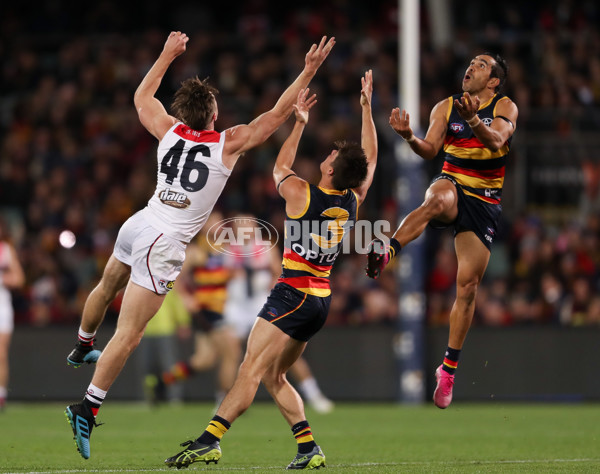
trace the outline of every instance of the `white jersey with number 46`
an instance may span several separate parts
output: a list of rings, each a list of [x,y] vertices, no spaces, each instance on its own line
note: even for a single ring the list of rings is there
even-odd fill
[[[225,134],[214,131],[195,131],[179,121],[168,131],[158,145],[158,161],[157,188],[143,213],[151,225],[171,237],[184,242],[190,242],[203,226],[222,191],[231,172],[222,162]]]

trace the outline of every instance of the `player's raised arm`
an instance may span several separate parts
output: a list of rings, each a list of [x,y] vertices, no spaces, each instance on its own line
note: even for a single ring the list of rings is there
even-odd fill
[[[357,194],[360,204],[365,199],[368,190],[372,183],[377,161],[378,146],[376,128],[373,120],[371,103],[373,86],[372,70],[368,70],[361,79],[361,86],[360,102],[362,110],[361,146],[364,150],[367,161],[367,175],[364,181],[359,187],[354,189]]]
[[[175,122],[177,120],[168,114],[160,101],[154,97],[166,72],[172,61],[186,50],[186,45],[189,39],[186,34],[178,31],[170,33],[166,41],[163,49],[158,58],[146,75],[136,90],[134,97],[134,103],[140,120],[143,126],[154,136],[160,141],[164,135]]]
[[[262,114],[247,125],[240,125],[227,130],[227,139],[225,145],[223,162],[231,169],[240,155],[246,151],[265,142],[289,116],[300,91],[306,88],[316,73],[318,69],[327,57],[335,44],[335,38],[328,39],[324,36],[318,45],[313,44],[306,55],[304,68],[298,77],[283,93],[273,108]]]
[[[315,104],[317,100],[315,94],[309,97],[309,89],[305,89],[300,91],[297,97],[297,102],[293,106],[296,120],[292,131],[282,146],[275,163],[273,171],[273,176],[277,189],[280,194],[286,201],[286,211],[288,215],[297,213],[297,211],[304,208],[306,201],[306,181],[296,176],[292,169],[295,159],[299,142],[309,117],[309,111]]]
[[[489,127],[484,125],[477,113],[480,107],[480,100],[477,96],[472,97],[468,92],[464,92],[462,98],[454,100],[454,106],[461,117],[467,122],[474,134],[482,143],[486,147],[493,151],[500,149],[513,134],[516,129],[516,123],[518,115],[518,109],[515,103],[507,97],[498,101],[494,111],[495,117]]]
[[[446,115],[449,105],[449,99],[444,99],[436,104],[432,110],[430,116],[430,123],[426,135],[423,139],[419,138],[414,134],[410,124],[410,116],[407,111],[396,108],[392,110],[389,120],[391,126],[410,146],[413,151],[423,158],[427,160],[433,159],[441,149],[446,132],[447,122]]]

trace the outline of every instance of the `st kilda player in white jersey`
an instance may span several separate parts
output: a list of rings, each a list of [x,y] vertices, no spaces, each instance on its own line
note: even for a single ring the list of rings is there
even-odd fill
[[[147,323],[156,313],[181,270],[187,244],[204,224],[238,158],[246,151],[263,143],[290,115],[299,92],[306,87],[335,44],[335,40],[323,37],[319,44],[313,44],[306,55],[304,69],[296,79],[283,93],[273,108],[246,125],[239,125],[219,133],[215,131],[218,109],[216,98],[217,90],[196,77],[185,80],[175,94],[170,115],[155,95],[171,62],[186,50],[188,36],[180,32],[171,32],[159,57],[142,81],[135,93],[134,102],[142,125],[159,140],[157,188],[147,207],[130,218],[121,228],[113,251],[98,285],[90,294],[85,304],[76,346],[66,359],[75,368],[85,363],[97,363],[95,372],[82,403],[70,405],[65,412],[73,430],[78,450],[85,459],[90,457],[90,434],[95,422],[95,417],[109,389],[142,337]],[[94,336],[104,317],[106,309],[124,286],[125,290],[116,332],[102,353],[93,348]]]
[[[222,158],[226,132],[220,133],[213,130],[196,131],[179,121],[167,131],[158,146],[158,174],[156,191],[148,203],[146,218],[152,226],[162,230],[168,235],[178,240],[188,243],[203,226],[222,191],[232,171],[223,164]]]

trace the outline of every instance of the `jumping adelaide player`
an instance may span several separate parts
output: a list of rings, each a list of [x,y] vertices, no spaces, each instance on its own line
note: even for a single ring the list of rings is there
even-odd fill
[[[417,138],[410,127],[410,116],[405,110],[393,109],[390,118],[391,127],[408,142],[412,150],[426,160],[434,158],[443,146],[445,162],[441,173],[432,183],[426,192],[424,202],[404,219],[390,241],[390,246],[386,251],[381,241],[374,241],[368,257],[367,274],[375,279],[385,265],[407,244],[418,237],[429,223],[439,226],[453,226],[455,235],[455,248],[458,264],[455,302],[451,311],[448,345],[443,362],[436,371],[437,386],[434,393],[434,404],[440,408],[446,408],[451,403],[455,372],[463,345],[473,317],[477,290],[487,266],[501,208],[501,198],[506,162],[518,114],[517,106],[499,91],[507,78],[507,65],[501,57],[485,53],[474,58],[466,70],[462,84],[463,94],[457,94],[441,101],[433,108],[427,133],[424,139]]]

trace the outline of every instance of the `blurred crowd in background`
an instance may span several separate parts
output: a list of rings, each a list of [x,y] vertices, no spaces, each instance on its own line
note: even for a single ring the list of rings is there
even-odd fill
[[[0,214],[10,232],[26,273],[27,288],[14,294],[17,325],[77,324],[85,297],[98,280],[121,224],[148,201],[156,181],[156,141],[139,123],[133,104],[133,92],[160,52],[170,29],[184,30],[191,38],[186,53],[175,61],[158,92],[166,107],[182,80],[191,76],[207,77],[220,90],[218,131],[248,121],[272,107],[283,90],[303,68],[305,51],[323,35],[335,36],[337,44],[310,86],[319,98],[303,137],[295,167],[298,174],[316,183],[319,162],[327,156],[335,140],[346,137],[360,142],[360,78],[366,69],[374,69],[373,107],[379,138],[379,161],[374,183],[358,218],[390,221],[392,230],[398,225],[394,147],[399,139],[388,125],[390,110],[403,104],[398,95],[398,22],[396,1],[364,3],[345,0],[285,5],[281,2],[250,1],[232,11],[194,2],[144,2],[143,8],[110,2],[93,2],[75,10],[60,2],[47,2],[33,9],[26,4],[0,6]],[[422,9],[421,59],[421,137],[434,103],[459,91],[461,80],[470,58],[487,50],[505,56],[511,70],[505,92],[518,104],[520,115],[507,168],[503,222],[478,299],[475,324],[502,326],[524,324],[600,325],[600,148],[585,147],[584,139],[600,126],[600,8],[595,1],[505,2],[497,4],[450,2],[453,28],[451,43],[434,46],[426,1]],[[332,273],[333,296],[328,325],[396,324],[400,291],[391,270],[375,282],[364,275],[365,256],[343,254]],[[227,217],[250,213],[282,229],[285,209],[270,177],[274,160],[293,123],[287,123],[267,143],[240,159],[216,207]],[[457,269],[450,232],[427,230],[427,320],[430,325],[447,325]],[[540,202],[540,192],[528,195],[528,176],[536,170],[517,166],[520,160],[553,161],[553,146],[528,147],[527,137],[547,137],[579,145],[565,152],[565,160],[578,169],[569,202]],[[59,235],[67,229],[76,236],[75,246],[61,245]],[[438,159],[424,165],[429,178],[438,173],[443,163]],[[107,316],[114,319],[118,311],[118,300]]]

